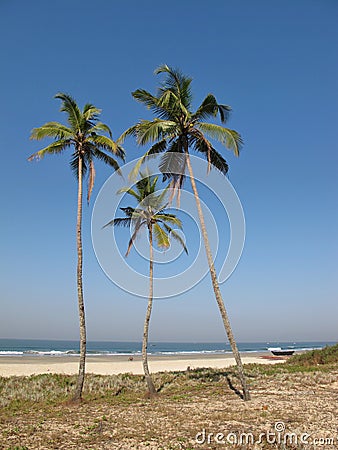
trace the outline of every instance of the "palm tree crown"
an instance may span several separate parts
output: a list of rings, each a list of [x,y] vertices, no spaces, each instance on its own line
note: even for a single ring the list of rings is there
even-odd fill
[[[101,110],[88,102],[81,111],[74,99],[68,95],[63,93],[59,93],[54,96],[62,101],[60,111],[67,113],[67,118],[68,126],[57,122],[48,122],[41,126],[32,130],[30,138],[38,140],[48,137],[53,138],[54,142],[30,156],[29,160],[38,159],[42,158],[47,154],[55,154],[60,153],[70,147],[74,148],[71,160],[71,168],[78,177],[78,160],[82,159],[82,176],[89,170],[88,183],[88,192],[87,199],[89,203],[94,183],[95,176],[94,157],[113,167],[117,171],[119,167],[117,162],[111,155],[111,154],[124,160],[124,149],[112,139],[112,134],[110,128],[105,124],[97,120]],[[99,133],[107,133],[108,137]]]
[[[122,218],[115,218],[106,224],[105,227],[111,225],[128,227],[132,225],[133,229],[132,235],[129,241],[126,256],[128,256],[135,240],[140,231],[145,227],[149,230],[153,230],[156,244],[159,248],[166,249],[170,247],[170,237],[176,240],[183,246],[184,250],[188,253],[185,243],[181,237],[172,227],[182,229],[182,224],[180,219],[173,214],[164,212],[168,204],[165,200],[168,189],[164,189],[161,193],[157,193],[157,186],[158,176],[153,176],[145,175],[141,173],[139,181],[135,184],[135,188],[121,188],[118,193],[126,193],[135,198],[138,203],[137,207],[124,207],[120,208],[124,213],[126,217]]]
[[[192,109],[191,78],[185,76],[179,71],[164,65],[155,70],[155,74],[166,73],[167,77],[159,88],[157,94],[153,95],[142,89],[135,90],[132,94],[134,98],[142,103],[157,116],[153,121],[141,120],[122,134],[119,140],[122,142],[129,135],[136,137],[137,143],[143,145],[150,143],[154,143],[151,147],[139,161],[134,170],[137,171],[146,158],[150,155],[166,152],[162,158],[160,168],[164,175],[164,179],[171,178],[173,187],[180,188],[183,182],[186,165],[184,153],[191,149],[203,155],[208,160],[209,170],[212,165],[224,174],[228,172],[228,164],[221,154],[213,146],[211,140],[216,140],[234,152],[238,157],[242,143],[242,139],[238,132],[220,125],[205,122],[207,119],[214,118],[219,115],[222,124],[226,123],[231,110],[230,106],[218,104],[214,95],[208,94],[194,113]]]

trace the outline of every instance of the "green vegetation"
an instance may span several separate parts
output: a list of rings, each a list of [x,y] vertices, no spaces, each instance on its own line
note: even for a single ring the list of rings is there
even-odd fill
[[[87,374],[81,404],[70,403],[76,384],[76,376],[48,374],[28,377],[0,378],[0,442],[4,450],[23,449],[35,450],[39,449],[74,448],[81,450],[116,448],[141,449],[149,447],[155,449],[183,449],[216,448],[196,445],[195,435],[205,428],[207,432],[238,433],[252,432],[257,440],[261,432],[274,431],[274,424],[278,421],[285,423],[287,431],[299,434],[309,432],[318,437],[336,436],[336,404],[332,399],[337,393],[338,363],[306,367],[283,363],[274,365],[245,365],[245,372],[252,395],[252,401],[249,408],[241,399],[239,390],[241,386],[236,367],[219,370],[205,368],[176,372],[153,373],[154,384],[160,395],[151,400],[145,394],[145,377],[130,374],[106,376]],[[302,448],[296,446],[274,447],[264,442],[256,449],[279,448],[291,449]],[[233,445],[236,450],[244,447]]]
[[[26,377],[0,377],[0,408],[13,410],[28,409],[33,405],[56,405],[64,403],[71,399],[76,385],[76,375],[43,374]],[[189,398],[193,393],[200,392],[207,388],[206,395],[230,382],[236,390],[239,386],[239,378],[235,367],[230,367],[226,369],[198,368],[192,370],[171,372],[160,372],[152,375],[156,389],[162,396],[175,399],[184,397]],[[143,400],[145,395],[144,385],[145,377],[126,373],[117,375],[102,375],[86,374],[86,381],[83,393],[86,401],[104,400],[119,403]],[[251,381],[266,376],[282,376],[296,374],[312,374],[329,373],[338,370],[338,360],[316,365],[303,365],[290,361],[286,363],[274,364],[248,364],[244,365],[246,375]]]
[[[287,362],[287,365],[305,367],[315,367],[319,365],[323,365],[334,364],[338,363],[338,344],[331,346],[326,346],[325,348],[318,350],[314,350],[292,356]]]

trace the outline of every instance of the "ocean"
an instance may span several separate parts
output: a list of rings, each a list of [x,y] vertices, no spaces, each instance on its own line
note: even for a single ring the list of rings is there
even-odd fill
[[[52,357],[75,355],[79,353],[79,342],[68,340],[42,340],[20,339],[0,339],[0,356],[18,356],[27,357],[31,356]],[[206,354],[216,354],[231,353],[230,343],[216,343],[150,342],[148,346],[148,353],[155,355]],[[136,355],[141,353],[141,342],[119,342],[97,341],[89,341],[87,344],[87,354],[95,356],[120,355]],[[280,347],[284,349],[292,349],[296,351],[300,351],[323,348],[327,345],[334,345],[336,342],[323,342],[319,341],[311,342],[274,342],[258,342],[246,343],[240,342],[237,344],[240,352],[247,353],[254,353],[266,351],[271,347]]]

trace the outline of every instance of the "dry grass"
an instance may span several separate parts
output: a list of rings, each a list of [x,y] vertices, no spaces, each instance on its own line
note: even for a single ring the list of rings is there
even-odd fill
[[[68,402],[75,384],[75,377],[51,374],[29,377],[0,378],[0,450],[67,449],[87,450],[116,449],[251,449],[337,449],[338,365],[305,369],[292,366],[278,365],[273,366],[245,366],[251,387],[252,401],[244,403],[235,391],[239,387],[235,369],[220,370],[202,369],[179,373],[163,373],[154,375],[156,385],[160,392],[157,398],[150,400],[145,397],[145,386],[143,377],[126,374],[115,376],[87,376],[83,403],[75,405]],[[288,432],[311,434],[310,440],[317,438],[335,438],[335,445],[312,445],[267,443],[265,434],[261,444],[257,443],[260,433],[275,432],[274,425],[277,421],[283,421]],[[242,433],[252,433],[256,444],[233,445],[228,443],[218,445],[211,436],[210,443],[198,444],[196,434],[206,429],[206,435],[220,433],[239,438]]]

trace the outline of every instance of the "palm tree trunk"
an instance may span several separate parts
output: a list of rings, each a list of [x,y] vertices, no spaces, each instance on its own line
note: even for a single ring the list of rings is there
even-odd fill
[[[200,222],[208,262],[214,293],[221,315],[223,322],[236,362],[239,376],[243,391],[243,398],[245,401],[250,400],[250,393],[246,382],[242,362],[231,327],[227,312],[224,304],[218,282],[209,242],[203,214],[199,197],[194,177],[187,145],[186,146],[185,151],[186,157],[186,161],[190,177],[191,184],[195,199]]]
[[[147,351],[149,331],[149,326],[152,308],[153,298],[153,244],[152,229],[152,225],[149,225],[149,235],[150,255],[149,278],[149,292],[148,303],[144,325],[143,337],[142,348],[142,356],[143,366],[145,377],[147,384],[150,396],[153,396],[157,395],[157,392],[150,374],[148,364]]]
[[[78,170],[78,193],[77,216],[77,226],[76,230],[77,236],[77,281],[78,303],[80,334],[80,354],[79,369],[76,389],[75,391],[74,400],[77,401],[81,400],[83,387],[84,383],[85,373],[86,345],[86,333],[85,312],[83,294],[82,269],[83,262],[82,241],[82,198],[83,188],[82,184],[83,178],[83,164],[82,157],[79,155]]]

